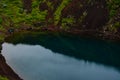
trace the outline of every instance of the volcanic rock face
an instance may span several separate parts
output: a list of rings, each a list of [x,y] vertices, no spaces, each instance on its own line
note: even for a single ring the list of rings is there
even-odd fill
[[[85,1],[81,0],[68,0],[70,1],[69,4],[65,5],[65,6],[61,12],[59,24],[62,24],[62,19],[71,17],[74,18],[75,21],[73,22],[75,22],[74,25],[71,26],[77,26],[73,28],[82,29],[101,29],[103,25],[108,22],[109,16],[107,15],[109,15],[107,7],[106,2],[105,0],[83,0]],[[48,3],[43,2],[45,3],[40,4],[40,10],[48,10],[48,14],[47,19],[55,17],[54,16],[54,14],[57,9],[62,2],[62,0],[46,0],[52,3],[53,9],[50,8],[47,4]]]
[[[40,0],[42,1],[38,1],[39,10],[42,11],[47,11],[47,16],[46,14],[45,20],[46,24],[50,25],[49,24],[49,22],[54,25],[54,24],[58,26],[68,26],[73,29],[73,28],[83,30],[83,29],[96,30],[102,30],[106,24],[107,24],[110,19],[110,12],[108,8],[108,2],[110,1],[104,0]],[[23,5],[24,11],[25,9],[27,13],[30,13],[32,10],[32,5],[33,5],[32,3],[37,0],[35,0],[31,1],[33,0],[23,0]],[[115,21],[119,22],[119,17],[118,19],[119,13],[113,22],[114,21]],[[57,22],[56,20],[57,17]],[[72,19],[72,23],[71,21]]]
[[[117,8],[119,9],[113,9],[109,8],[110,2],[112,1],[116,2],[113,0],[110,1],[106,0],[65,0],[46,0],[46,2],[40,4],[40,9],[45,10],[47,10],[47,14],[46,19],[47,24],[49,25],[49,21],[50,19],[53,23],[51,24],[56,24],[54,25],[58,27],[58,29],[64,29],[64,30],[68,29],[72,32],[77,32],[81,31],[89,34],[89,31],[93,34],[93,32],[98,32],[98,33],[97,37],[99,34],[105,36],[109,34],[110,34],[109,38],[111,36],[119,36],[120,34],[120,18],[120,8],[118,7]],[[117,12],[118,13],[115,13],[114,17],[110,18],[111,10],[113,10]],[[114,2],[114,5],[119,6],[119,2],[115,1],[118,2],[115,4]],[[48,3],[48,2],[51,3],[51,7]],[[88,32],[84,32],[87,31],[88,31]],[[113,5],[112,6],[113,8]]]
[[[96,29],[101,28],[101,26],[105,25],[105,24],[108,20],[108,15],[109,15],[108,11],[106,7],[107,7],[106,4],[105,0],[94,0],[90,1],[86,0],[82,1],[84,0],[74,0],[67,6],[66,6],[62,12],[62,17],[67,17],[69,15],[74,17],[77,25],[79,29],[80,28],[92,29]]]

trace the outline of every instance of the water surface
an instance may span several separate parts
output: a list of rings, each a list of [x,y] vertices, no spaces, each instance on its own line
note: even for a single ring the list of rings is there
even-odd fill
[[[6,41],[2,46],[2,53],[5,57],[6,59],[8,64],[25,80],[120,80],[120,45],[119,43],[107,42],[99,40],[88,39],[72,36],[73,37],[68,36],[42,35],[31,35],[25,34],[24,36],[23,35],[13,36]]]

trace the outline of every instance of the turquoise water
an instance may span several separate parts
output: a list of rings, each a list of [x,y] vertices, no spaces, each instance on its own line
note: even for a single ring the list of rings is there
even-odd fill
[[[3,43],[2,48],[2,53],[5,57],[7,61],[7,62],[18,75],[25,80],[120,80],[120,44],[118,43],[113,42],[109,42],[98,40],[83,38],[78,37],[74,36],[69,36],[41,35],[40,34],[34,35],[24,34],[24,37],[23,35],[13,36],[12,37],[7,39],[5,43]]]

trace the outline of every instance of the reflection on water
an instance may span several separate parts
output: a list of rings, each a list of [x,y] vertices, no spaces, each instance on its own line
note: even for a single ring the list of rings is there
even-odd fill
[[[90,40],[86,39],[82,39],[75,37],[68,37],[64,36],[60,37],[56,36],[50,36],[46,35],[42,36],[41,35],[33,36],[35,35],[28,36],[30,35],[26,35],[22,36],[13,36],[12,38],[2,45],[3,49],[2,48],[2,53],[5,57],[7,61],[8,64],[25,80],[120,80],[120,66],[119,62],[120,60],[120,56],[119,49],[120,51],[120,46],[119,44],[103,42],[103,41]]]

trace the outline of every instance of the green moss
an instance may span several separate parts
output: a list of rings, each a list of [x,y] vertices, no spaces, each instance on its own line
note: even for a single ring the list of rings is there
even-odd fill
[[[0,42],[4,41],[5,35],[4,34],[0,34]]]
[[[3,21],[1,17],[0,18],[0,24],[2,24],[2,20]]]
[[[110,25],[108,27],[109,31],[115,32],[113,33],[117,32],[117,31],[120,26],[120,22],[116,22],[112,24],[108,24]]]
[[[62,21],[62,28],[68,27],[69,27],[75,23],[75,21],[74,17],[70,16],[69,18],[63,18]],[[69,28],[67,28],[67,29],[68,29]]]
[[[113,16],[115,16],[116,13],[118,8],[120,7],[120,0],[107,0],[108,7],[110,12],[109,15],[111,19]]]
[[[4,77],[0,76],[0,80],[9,80],[5,77]]]
[[[28,14],[27,15],[23,8],[22,0],[1,0],[0,3],[0,24],[1,30],[5,30],[2,28],[11,27],[19,28],[21,24],[21,23],[28,24],[31,26],[33,26],[33,23],[36,22],[44,22],[46,21],[46,17],[48,13],[48,11],[47,10],[43,11],[40,11],[39,8],[39,4],[43,2],[46,2],[49,8],[52,10],[54,9],[53,5],[54,5],[53,3],[47,0],[32,0],[32,12]],[[74,19],[73,17],[67,18],[62,18],[64,19],[60,20],[61,18],[61,14],[62,10],[73,0],[62,0],[62,2],[60,4],[57,8],[54,14],[54,19],[51,18],[47,21],[52,24],[53,22],[56,25],[61,21],[62,25],[63,28],[69,24],[70,25],[74,23]],[[116,14],[118,10],[120,7],[120,0],[106,0],[108,5],[108,10],[109,8],[110,14],[109,12],[110,19],[114,19],[113,18]],[[79,17],[79,23],[83,21],[84,18],[87,14],[85,11],[81,17]],[[116,23],[111,26],[115,27],[119,27],[119,25],[117,21]],[[86,4],[86,5],[90,3],[94,3],[93,2],[92,0],[88,0]],[[81,5],[79,6],[83,6],[85,5]]]
[[[120,22],[115,22],[113,26],[117,29],[120,27]]]
[[[0,17],[0,23],[3,22],[5,23],[2,23],[6,25],[5,26],[11,27],[9,26],[16,27],[20,27],[20,25],[21,23],[28,24],[32,26],[32,23],[36,21],[38,22],[38,21],[42,22],[40,21],[45,21],[47,13],[47,11],[40,11],[39,8],[39,3],[42,2],[38,0],[34,0],[32,4],[32,12],[28,14],[26,14],[26,13],[23,9],[22,1],[20,0],[15,0],[11,1],[7,0],[2,0],[0,6],[1,7],[3,8],[0,8],[1,13],[0,14],[1,15],[5,16],[5,20],[3,21]],[[3,24],[2,26],[4,26]]]
[[[60,6],[59,6],[54,14],[55,18],[54,16],[55,20],[54,18],[55,21],[55,25],[57,25],[60,20],[61,15],[61,11],[65,8],[65,6],[69,4],[71,0],[63,0]]]
[[[49,8],[53,10],[53,6],[52,2],[46,1],[48,2],[46,2]]]

